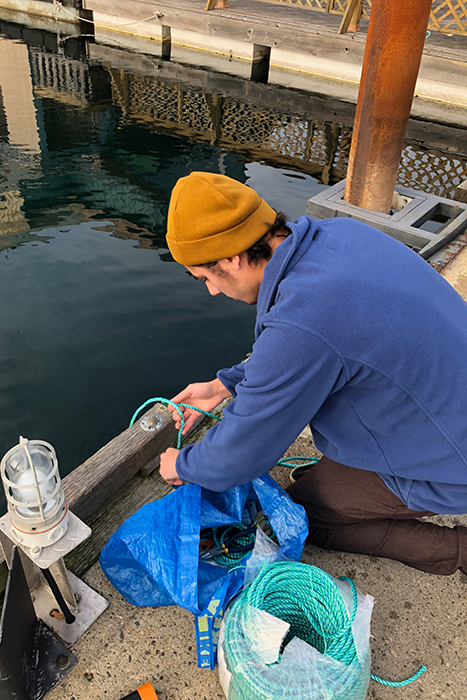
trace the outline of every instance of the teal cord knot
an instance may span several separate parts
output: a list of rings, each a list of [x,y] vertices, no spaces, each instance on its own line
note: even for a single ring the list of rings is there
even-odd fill
[[[284,466],[292,468],[295,468],[299,466],[304,467],[309,467],[313,466],[319,462],[321,458],[311,458],[303,456],[292,456],[292,457],[280,459],[276,464],[278,466]],[[294,463],[298,460],[298,464]]]
[[[222,421],[222,418],[199,408],[185,403],[176,403],[170,400],[160,397],[158,397],[149,399],[138,408],[134,414],[130,422],[129,427],[133,425],[139,413],[147,406],[152,403],[160,403],[165,406],[172,406],[178,413],[181,421],[177,440],[177,449],[181,448],[183,429],[184,429],[185,421],[183,414],[180,407],[191,409],[196,411],[199,413],[209,417],[218,421]]]

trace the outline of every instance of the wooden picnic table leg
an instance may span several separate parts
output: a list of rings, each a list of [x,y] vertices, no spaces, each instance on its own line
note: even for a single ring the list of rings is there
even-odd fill
[[[363,7],[363,0],[349,0],[348,4],[346,9],[340,26],[338,32],[340,34],[346,33],[351,25],[358,24],[361,14]],[[358,16],[358,20],[356,19]]]
[[[206,3],[205,11],[209,11],[216,8],[220,9],[224,9],[229,7],[228,4],[228,0],[207,0],[207,5]]]
[[[363,10],[363,4],[364,0],[360,0],[359,4],[355,9],[350,20],[350,23],[348,27],[348,31],[355,32],[360,30],[360,20],[362,16]]]

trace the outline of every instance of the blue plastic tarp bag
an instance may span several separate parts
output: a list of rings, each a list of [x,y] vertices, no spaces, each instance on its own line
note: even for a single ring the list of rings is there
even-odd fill
[[[100,562],[103,570],[116,589],[132,604],[138,606],[162,606],[176,604],[190,611],[197,616],[204,614],[210,603],[222,589],[223,602],[227,603],[243,584],[244,568],[231,570],[199,559],[200,530],[242,521],[243,512],[248,499],[255,496],[271,525],[285,557],[299,561],[309,527],[304,509],[295,503],[269,475],[264,475],[250,483],[219,493],[188,484],[172,492],[163,498],[144,506],[124,523],[113,535],[101,553]]]

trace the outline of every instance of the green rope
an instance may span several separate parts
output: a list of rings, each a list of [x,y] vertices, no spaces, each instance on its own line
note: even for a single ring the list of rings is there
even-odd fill
[[[310,467],[316,464],[320,461],[320,458],[311,458],[303,456],[292,456],[294,457],[284,458],[279,460],[276,464],[276,466],[284,466],[292,468],[296,468],[298,466],[306,467],[310,466]],[[304,463],[300,464],[292,463],[297,460]]]
[[[369,675],[372,679],[381,684],[390,687],[403,687],[409,685],[415,681],[427,670],[426,666],[422,665],[418,671],[414,675],[407,679],[402,681],[388,681],[381,678],[373,674]]]
[[[233,673],[228,698],[246,700],[272,700],[283,696],[285,678],[274,670],[279,669],[284,648],[295,636],[317,649],[323,656],[339,661],[342,665],[336,667],[332,665],[326,669],[326,678],[316,679],[316,688],[325,687],[334,694],[325,696],[337,700],[361,700],[365,697],[370,673],[370,651],[361,661],[358,657],[351,627],[357,611],[357,592],[354,584],[350,579],[342,577],[350,586],[353,602],[350,615],[339,589],[332,577],[317,567],[293,562],[277,562],[265,567],[229,609],[225,618],[224,645],[228,669]],[[252,664],[251,639],[257,632],[251,618],[252,607],[266,612],[288,623],[290,627],[277,662],[271,666]],[[298,664],[293,674],[287,674],[288,695],[296,700],[310,700],[310,669],[303,668]],[[423,665],[418,672],[409,679],[399,682],[388,682],[371,675],[374,680],[392,687],[402,687],[416,680],[426,669]]]
[[[139,413],[147,406],[152,403],[160,403],[166,406],[173,406],[178,413],[181,421],[177,442],[177,449],[181,449],[182,435],[185,423],[183,414],[179,407],[187,408],[198,412],[217,421],[221,421],[222,417],[213,414],[191,405],[183,403],[176,403],[170,400],[160,397],[149,399],[140,406],[134,413],[130,422],[129,427],[133,425]],[[293,468],[299,466],[292,462],[298,460],[304,463],[300,466],[312,466],[321,460],[318,458],[310,458],[302,456],[295,456],[288,458],[283,458],[276,463],[276,466],[285,466]]]
[[[214,541],[217,547],[222,546],[227,539],[236,532],[242,530],[249,529],[247,525],[240,523],[235,523],[228,527],[222,526],[212,528]],[[233,552],[227,549],[224,554],[220,554],[214,557],[214,561],[223,566],[231,567],[247,556],[251,555],[251,550],[243,552]],[[254,532],[238,538],[234,541],[236,546],[245,546],[254,544],[256,537],[256,533]]]
[[[182,407],[194,410],[202,414],[218,421],[222,421],[222,418],[199,408],[185,403],[176,403],[170,400],[160,397],[158,397],[149,399],[138,408],[133,415],[129,425],[130,428],[134,423],[141,410],[151,403],[160,403],[166,406],[170,405],[177,411],[180,417],[180,427],[178,432],[177,449],[181,448],[182,437],[185,421],[183,414],[180,407]]]
[[[347,665],[353,664],[357,658],[350,627],[356,614],[357,604],[357,595],[354,583],[345,577],[340,578],[348,581],[353,593],[353,612],[344,624],[337,640],[343,639],[334,650],[333,642],[329,644],[328,630],[333,628],[336,612],[339,611],[338,623],[342,622],[345,605],[341,595],[331,576],[316,567],[288,562],[280,562],[270,566],[273,567],[306,567],[320,574],[314,573],[315,581],[305,583],[305,590],[302,581],[297,582],[300,599],[297,610],[297,596],[289,577],[289,573],[285,576],[284,589],[288,595],[278,594],[271,589],[268,593],[268,600],[278,604],[278,610],[270,613],[290,623],[291,627],[284,644],[296,636],[306,641],[323,653],[343,662]],[[185,420],[180,407],[191,409],[220,422],[223,418],[186,403],[177,403],[161,397],[150,398],[136,410],[130,422],[130,428],[143,408],[152,403],[160,403],[166,406],[173,406],[180,416],[180,427],[178,432],[177,449],[181,448],[182,436]],[[314,628],[314,633],[310,631],[309,624],[310,620],[303,622],[302,613],[309,614],[307,605],[311,590],[313,593],[312,602],[318,601],[320,612],[326,611],[325,617],[319,620],[319,632]],[[308,458],[301,455],[280,459],[276,464],[293,468],[300,466],[312,466],[319,462],[319,458]],[[422,665],[417,672],[407,680],[396,682],[386,681],[371,673],[371,678],[381,684],[391,687],[403,687],[417,680],[427,669]],[[215,558],[225,566],[230,566],[244,558],[247,553],[229,553]],[[232,533],[225,529],[221,536],[217,538],[214,530],[214,537],[217,546],[222,546],[222,542]],[[237,540],[238,545],[250,544],[250,537],[255,537],[254,533]],[[266,568],[246,591],[252,593],[257,589],[253,585],[258,584],[261,575],[271,567]],[[293,626],[291,620],[284,618],[281,614],[289,614],[295,605],[295,611],[292,617],[297,627]],[[299,634],[296,630],[307,629],[311,636],[309,641]],[[283,612],[281,601],[288,601],[292,604],[287,613]],[[348,663],[340,655],[343,647],[346,651]],[[357,695],[342,696],[342,700],[350,700]],[[331,590],[331,612],[328,608],[329,602],[328,595]],[[316,580],[323,576],[315,591]],[[319,599],[319,595],[325,590],[325,596]],[[244,700],[248,700],[248,696],[238,695]],[[240,524],[235,524],[236,527],[247,527]],[[270,700],[271,696],[264,696],[265,700]],[[323,630],[326,630],[326,636],[322,636]],[[228,615],[230,620],[233,607]],[[243,599],[243,595],[234,605]],[[259,698],[259,694],[250,697]],[[255,605],[250,600],[250,605]],[[267,609],[257,605],[261,609]],[[338,652],[338,656],[332,656]],[[296,461],[302,464],[297,465]]]

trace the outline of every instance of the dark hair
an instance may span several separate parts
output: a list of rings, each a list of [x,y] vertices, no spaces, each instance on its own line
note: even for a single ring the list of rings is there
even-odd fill
[[[245,251],[247,255],[249,264],[255,265],[256,264],[263,260],[269,261],[272,255],[272,251],[270,243],[271,239],[280,231],[284,232],[285,235],[289,235],[290,231],[286,226],[287,216],[282,212],[277,212],[275,221],[268,229],[265,234],[248,249]],[[201,264],[200,267],[213,268],[216,266],[218,261]]]

